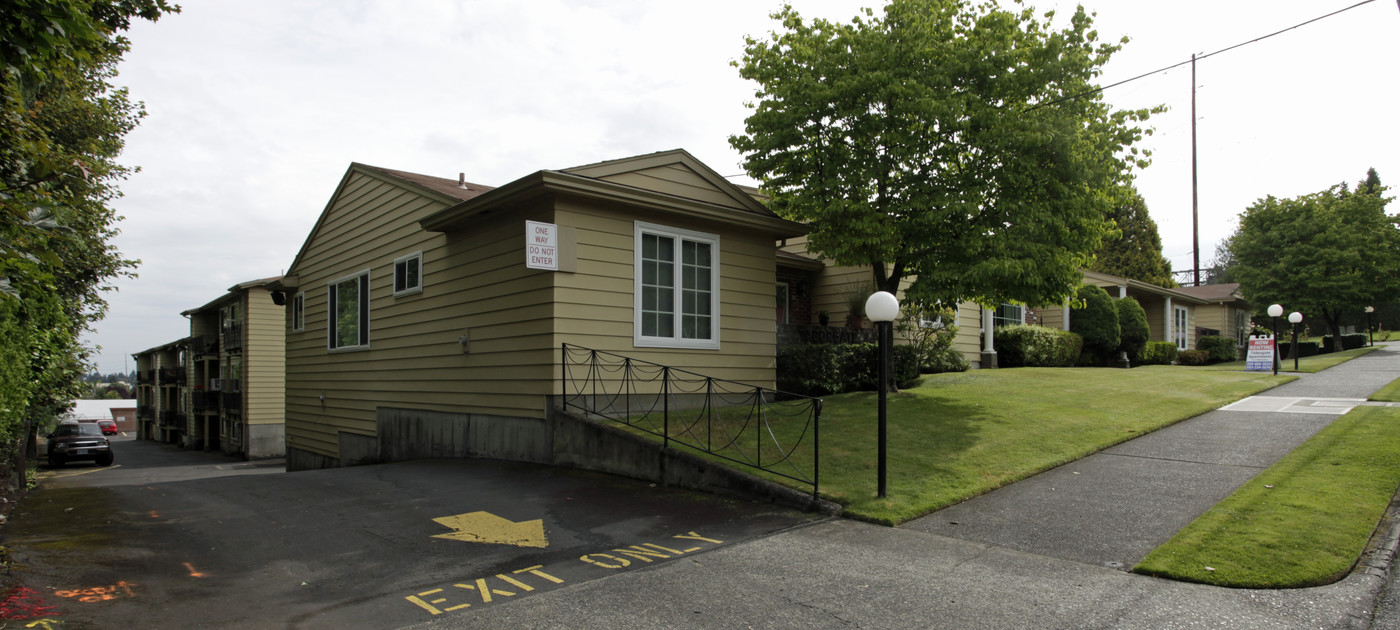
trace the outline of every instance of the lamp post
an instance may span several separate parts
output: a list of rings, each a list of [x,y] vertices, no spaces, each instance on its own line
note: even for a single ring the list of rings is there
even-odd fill
[[[1365,312],[1367,316],[1368,328],[1368,346],[1374,346],[1373,331],[1373,325],[1372,321],[1374,310],[1374,306],[1365,306]]]
[[[865,312],[877,326],[879,357],[879,364],[877,390],[878,406],[878,444],[877,459],[878,465],[878,497],[882,498],[886,497],[887,478],[887,433],[886,410],[887,392],[889,377],[889,335],[891,322],[898,316],[899,304],[894,295],[884,291],[880,291],[870,295],[865,304]]]
[[[1298,324],[1302,321],[1303,317],[1301,313],[1294,311],[1287,317],[1292,326],[1292,332],[1291,353],[1293,356],[1295,373],[1299,370],[1298,362],[1299,358],[1298,341]]]
[[[1274,336],[1274,352],[1273,371],[1274,375],[1278,374],[1279,365],[1280,359],[1278,349],[1278,341],[1279,337],[1278,326],[1278,318],[1283,314],[1283,307],[1278,304],[1273,304],[1267,308],[1267,313],[1272,319],[1272,329]]]

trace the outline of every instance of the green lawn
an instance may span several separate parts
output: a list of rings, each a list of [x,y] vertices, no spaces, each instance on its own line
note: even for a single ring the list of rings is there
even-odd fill
[[[856,393],[825,397],[820,426],[820,496],[844,504],[848,516],[892,526],[1036,474],[1296,378],[1288,375],[1219,371],[1173,366],[1147,366],[1128,370],[1105,368],[1017,368],[925,376],[921,384],[888,397],[888,497],[877,498],[876,394]],[[768,443],[766,430],[752,422],[742,407],[714,413],[723,417],[710,427],[673,419],[669,432],[693,441],[732,444],[729,455],[750,459],[759,455],[753,445]],[[801,446],[793,451],[793,470],[811,470],[810,433],[804,435],[803,416],[795,413],[793,422],[772,424],[777,443],[790,444],[801,434]],[[744,468],[748,472],[808,491],[790,480]],[[765,446],[764,458],[771,458],[776,450]]]
[[[1333,353],[1321,354],[1298,359],[1298,373],[1315,373],[1373,351],[1379,347],[1371,346]],[[1234,361],[1236,362],[1221,363],[1198,367],[1194,369],[1225,371],[1244,371],[1246,361]],[[1294,361],[1290,358],[1285,358],[1280,363],[1280,373],[1289,372],[1294,372]]]
[[[1400,402],[1400,379],[1397,379],[1374,393],[1369,399],[1373,401],[1396,402]]]
[[[1330,583],[1348,574],[1400,484],[1400,408],[1360,407],[1341,417],[1178,533],[1171,541],[1151,553],[1134,570],[1141,573],[1217,585],[1250,588],[1304,587]]]

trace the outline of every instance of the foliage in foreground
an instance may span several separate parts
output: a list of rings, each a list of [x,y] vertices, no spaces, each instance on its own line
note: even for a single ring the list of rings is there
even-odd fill
[[[1335,421],[1175,535],[1167,544],[1153,551],[1133,571],[1146,574],[1215,585],[1248,588],[1306,587],[1330,583],[1345,576],[1358,558],[1400,483],[1400,408],[1359,407]]]

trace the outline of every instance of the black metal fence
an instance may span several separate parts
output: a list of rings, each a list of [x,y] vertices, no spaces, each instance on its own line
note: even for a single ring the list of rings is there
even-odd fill
[[[823,400],[721,379],[603,351],[562,344],[563,407],[581,411],[588,416],[606,418],[662,438],[664,448],[676,443],[732,462],[811,486],[814,498],[819,490],[819,422]]]

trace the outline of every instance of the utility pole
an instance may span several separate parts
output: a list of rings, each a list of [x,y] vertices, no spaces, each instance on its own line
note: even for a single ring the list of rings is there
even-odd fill
[[[1199,244],[1198,209],[1197,145],[1196,82],[1196,55],[1192,53],[1191,62],[1191,156],[1192,197],[1193,249],[1193,286],[1200,286],[1200,267]]]

